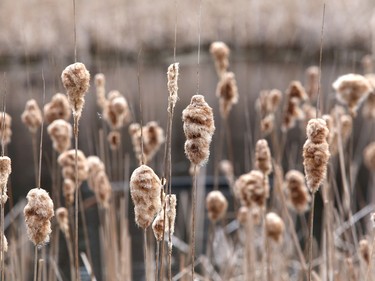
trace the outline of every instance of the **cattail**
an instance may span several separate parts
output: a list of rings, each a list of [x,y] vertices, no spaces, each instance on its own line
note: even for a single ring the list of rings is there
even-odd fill
[[[178,85],[179,67],[179,63],[172,63],[168,68],[167,77],[168,81],[167,84],[169,95],[169,96],[168,100],[172,107],[171,109],[173,109],[178,99]],[[170,110],[169,107],[168,110]]]
[[[287,199],[291,208],[292,208],[298,213],[303,213],[308,209],[311,198],[307,188],[305,184],[305,180],[304,175],[300,172],[296,170],[290,170],[285,177],[285,190]]]
[[[107,175],[105,171],[105,167],[103,162],[101,161],[99,157],[95,156],[90,156],[87,158],[88,174],[88,184],[95,194],[97,200],[100,206],[104,208],[109,208],[109,201],[111,197],[112,189]]]
[[[68,150],[71,146],[72,131],[72,127],[71,124],[66,121],[62,119],[56,119],[58,120],[54,120],[47,128],[47,131],[53,143],[53,147],[57,152],[62,153]]]
[[[152,229],[156,240],[158,241],[162,241],[163,237],[164,223],[164,211],[162,208],[161,210],[157,215],[154,220],[152,224]],[[166,225],[165,228],[167,227]]]
[[[152,227],[154,235],[157,241],[161,241],[163,237],[163,229],[165,229],[165,233],[171,232],[169,233],[172,235],[174,234],[174,230],[176,214],[176,195],[174,194],[169,195],[169,194],[165,196],[165,200],[164,201],[166,205],[165,207],[166,209],[166,215],[165,217],[167,220],[164,228],[164,211],[163,207],[155,218],[152,224]]]
[[[52,231],[51,226],[50,220],[54,215],[54,207],[53,202],[50,197],[48,193],[43,189],[39,188],[31,189],[27,195],[28,202],[24,209],[25,222],[27,227],[27,232],[29,239],[33,242],[35,246],[42,246],[49,241],[49,236]]]
[[[297,119],[298,120],[300,120],[304,118],[304,114],[302,110],[299,106],[300,102],[300,100],[296,98],[291,98],[287,100],[287,103],[282,122],[282,131],[286,131],[295,127]]]
[[[370,55],[365,55],[361,60],[361,62],[364,74],[374,73],[373,72],[373,60],[372,55],[368,54]]]
[[[267,237],[278,243],[282,242],[282,238],[285,228],[285,226],[283,221],[277,214],[273,212],[270,212],[266,215],[265,220],[265,228]]]
[[[366,78],[361,75],[355,74],[348,74],[339,77],[332,85],[332,86],[336,92],[336,98],[341,102],[347,105],[352,116],[355,117],[357,113],[357,110],[361,103],[365,100],[368,95],[372,91],[372,87],[370,83]]]
[[[56,209],[55,213],[56,217],[60,230],[64,233],[65,237],[70,237],[69,228],[69,222],[68,211],[65,207],[61,207],[57,209]]]
[[[226,160],[221,160],[219,164],[219,166],[221,171],[224,175],[230,186],[234,183],[234,171],[233,166],[231,162],[232,161]]]
[[[174,233],[175,227],[176,211],[177,199],[175,194],[169,194],[165,197],[167,217],[168,220],[167,225],[169,230],[172,236]]]
[[[105,88],[105,84],[106,80],[105,79],[105,75],[101,73],[99,73],[95,75],[94,81],[96,88],[97,102],[98,106],[99,106],[103,109],[105,108],[106,104]]]
[[[59,164],[62,168],[62,172],[63,176],[65,179],[69,179],[75,182],[76,177],[75,164],[76,160],[75,158],[76,150],[72,149],[62,153],[58,158],[58,162]],[[77,150],[77,159],[78,181],[78,186],[79,186],[81,182],[87,179],[87,169],[86,158],[84,154],[81,150]]]
[[[304,120],[304,127],[306,128],[307,125],[309,120],[317,117],[317,111],[316,107],[311,105],[307,103],[304,103],[301,108],[303,112]]]
[[[42,114],[40,109],[37,103],[34,99],[30,99],[32,100],[27,101],[24,112],[22,113],[21,118],[23,123],[24,123],[31,133],[36,133],[36,132],[41,125],[42,121]]]
[[[65,200],[66,205],[72,205],[74,202],[75,186],[75,185],[74,181],[68,178],[65,178],[63,184],[63,193]]]
[[[10,115],[6,113],[2,112],[1,114],[0,112],[0,140],[1,144],[3,142],[5,146],[11,142],[12,131],[11,128],[12,119]],[[5,115],[5,119],[4,117]]]
[[[235,78],[235,76],[233,72],[224,72],[217,86],[216,92],[216,96],[219,97],[220,101],[220,112],[223,119],[227,118],[230,112],[233,105],[238,103],[238,91],[237,84]]]
[[[261,139],[257,141],[255,151],[255,156],[256,160],[255,165],[256,169],[260,170],[266,176],[270,174],[272,170],[272,162],[271,155],[267,140],[263,139]]]
[[[75,63],[66,67],[61,76],[62,82],[64,86],[67,91],[67,93],[69,104],[77,120],[80,119],[84,104],[84,96],[89,88],[90,75],[83,63]]]
[[[70,111],[69,104],[68,100],[66,96],[60,93],[56,93],[52,98],[50,102],[45,105],[43,110],[44,114],[44,120],[45,120],[47,124],[49,124],[58,119],[62,119],[66,121],[68,121],[70,117],[71,112]]]
[[[103,117],[108,123],[112,129],[120,129],[130,121],[130,113],[129,109],[128,104],[124,96],[123,96],[117,91],[111,91],[108,95],[108,99],[105,106],[103,110]]]
[[[210,45],[210,49],[209,50],[214,59],[215,65],[216,70],[219,77],[221,77],[223,73],[225,73],[227,70],[229,66],[229,58],[230,50],[227,45],[223,42],[214,42]]]
[[[259,225],[261,221],[261,212],[260,208],[256,207],[249,208],[245,206],[241,206],[237,212],[237,216],[236,217],[238,221],[241,225],[246,225],[248,220],[248,215],[251,215],[253,225]]]
[[[306,77],[306,92],[310,100],[313,101],[316,99],[318,92],[319,83],[319,79],[320,71],[318,66],[311,66],[307,68],[305,73]]]
[[[257,170],[252,170],[251,172],[243,175],[238,178],[235,183],[235,193],[236,197],[240,199],[242,205],[249,207],[251,207],[254,205],[264,209],[266,201],[269,196],[269,186],[265,178],[263,173]]]
[[[269,114],[261,120],[260,125],[260,129],[263,134],[265,136],[269,134],[273,131],[274,127],[274,114]]]
[[[8,243],[7,239],[5,235],[3,235],[3,251],[6,252],[8,251]],[[1,258],[0,260],[2,260]]]
[[[107,140],[110,146],[110,149],[113,151],[118,150],[121,144],[121,136],[120,132],[116,131],[112,131],[108,134],[107,139]]]
[[[131,197],[134,205],[135,215],[135,220],[138,226],[144,229],[150,226],[153,221],[155,216],[161,208],[161,202],[160,198],[161,186],[162,186],[159,178],[154,172],[151,168],[145,165],[142,165],[135,170],[134,170],[131,176],[130,181],[130,187]]]
[[[353,125],[353,119],[351,115],[345,114],[340,117],[341,129],[342,138],[344,142],[349,138],[352,133]]]
[[[5,204],[8,198],[7,193],[7,185],[9,176],[11,173],[12,172],[11,167],[11,160],[9,157],[5,156],[0,156],[0,191],[2,198],[0,198],[3,204]]]
[[[282,92],[276,89],[271,89],[273,90],[264,90],[260,92],[259,96],[256,101],[256,107],[260,112],[261,116],[266,116],[270,114],[274,114],[277,110],[280,104],[282,97]]]
[[[370,220],[372,224],[372,227],[375,228],[375,214],[373,211],[370,216]]]
[[[364,162],[365,165],[371,172],[375,173],[375,142],[373,142],[366,146],[363,152]]]
[[[207,195],[206,200],[206,207],[208,212],[208,216],[211,221],[215,222],[219,220],[225,216],[227,210],[228,204],[227,200],[223,194],[219,191],[215,190],[216,191],[212,191]]]
[[[367,240],[365,239],[363,239],[359,241],[359,249],[360,255],[367,265],[369,265],[370,261],[371,258],[369,257],[371,256],[370,252],[370,246]]]
[[[207,162],[209,155],[209,148],[215,128],[212,109],[205,101],[203,95],[194,95],[191,100],[191,103],[183,111],[182,115],[184,131],[186,139],[185,146],[185,153],[192,164],[203,166]]]
[[[329,133],[326,123],[322,118],[318,118],[316,119],[311,119],[308,123],[306,131],[307,135],[307,139],[303,147],[303,156],[304,160],[303,163],[306,177],[307,185],[311,192],[315,193],[319,188],[326,176],[326,171],[330,153],[328,148],[327,137]]]

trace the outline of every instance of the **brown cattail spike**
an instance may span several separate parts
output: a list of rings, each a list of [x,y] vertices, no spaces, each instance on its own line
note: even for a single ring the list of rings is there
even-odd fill
[[[5,146],[11,142],[12,131],[11,128],[12,119],[10,115],[6,113],[2,112],[0,115],[0,140],[1,144],[3,141]],[[4,117],[5,115],[5,119]]]
[[[103,109],[105,108],[106,104],[106,99],[105,84],[106,80],[105,79],[105,75],[101,73],[97,73],[99,74],[96,74],[94,80],[96,88],[97,102],[98,106],[99,106]]]
[[[110,148],[113,152],[114,151],[118,150],[121,144],[121,136],[120,132],[116,131],[112,131],[108,134],[107,138],[108,144],[109,142]]]
[[[227,200],[223,194],[219,191],[215,190],[216,191],[212,191],[207,195],[206,200],[206,207],[208,212],[208,216],[211,221],[215,222],[219,220],[225,216],[227,210],[228,204]]]
[[[161,208],[161,202],[160,198],[161,186],[162,186],[159,178],[154,172],[151,168],[145,165],[142,165],[135,170],[134,170],[131,176],[130,181],[130,187],[131,197],[134,205],[135,215],[135,220],[138,226],[144,229],[150,226],[153,221],[155,216]]]
[[[8,198],[7,193],[7,185],[9,176],[11,173],[12,172],[11,167],[11,160],[9,157],[5,156],[0,156],[0,192],[2,197],[0,198],[3,204],[5,204]]]
[[[70,237],[69,228],[69,224],[68,211],[66,208],[62,207],[61,207],[57,209],[56,209],[55,213],[58,224],[60,229],[64,234],[67,238]]]
[[[57,152],[62,153],[68,150],[71,146],[72,131],[72,127],[71,124],[66,121],[62,119],[58,119],[54,121],[47,127],[47,131],[53,143],[53,147]]]
[[[169,111],[174,108],[176,103],[178,99],[178,86],[179,68],[179,63],[172,63],[168,68],[167,77],[168,81],[167,84],[169,95],[168,101],[171,106],[171,108],[168,107],[168,111]]]
[[[103,110],[103,118],[105,119],[112,129],[120,129],[130,121],[130,113],[129,109],[128,104],[124,96],[123,96],[117,91],[111,91],[108,95],[108,99],[105,106]]]
[[[290,170],[285,177],[285,183],[284,185],[287,199],[290,207],[294,209],[298,213],[303,213],[308,209],[311,198],[307,188],[305,184],[305,180],[304,175],[300,172],[296,170]]]
[[[56,93],[52,98],[51,102],[46,104],[43,109],[44,113],[44,118],[47,124],[49,124],[58,119],[62,119],[66,121],[68,121],[70,117],[71,112],[69,107],[69,103],[67,97],[60,93]]]
[[[203,166],[207,162],[209,155],[209,148],[215,128],[212,109],[205,101],[203,95],[196,95],[192,97],[191,102],[185,109],[182,114],[183,125],[186,138],[185,147],[185,153],[192,164]]]
[[[164,215],[164,209],[162,208],[154,220],[152,224],[152,227],[154,235],[157,241],[161,241],[163,237],[163,229],[165,229],[165,238],[166,236],[169,231],[172,236],[174,233],[174,229],[176,214],[176,195],[173,194],[169,195],[169,194],[165,196],[165,200],[164,201],[166,205],[165,207],[166,209],[166,215]],[[164,227],[164,217],[166,218],[166,222]]]
[[[339,77],[332,85],[332,86],[336,92],[336,96],[339,101],[347,105],[349,109],[352,116],[355,117],[357,113],[357,109],[366,98],[367,98],[368,94],[372,92],[372,87],[370,83],[366,78],[361,75],[355,74],[348,74]]]
[[[75,185],[74,181],[68,178],[65,178],[63,184],[63,193],[65,200],[66,205],[70,206],[71,205],[74,203],[74,196],[76,188]]]
[[[359,243],[359,250],[361,258],[363,259],[367,266],[368,264],[369,266],[371,257],[370,251],[371,253],[369,242],[365,239],[361,239]]]
[[[63,176],[65,179],[71,179],[74,183],[76,178],[75,165],[75,158],[76,150],[72,149],[62,153],[58,158],[58,162],[59,164],[62,168],[62,172]],[[78,186],[85,180],[87,179],[87,166],[86,162],[87,160],[84,154],[81,150],[77,150],[77,159],[78,181]]]
[[[316,98],[318,93],[319,83],[319,79],[320,71],[318,66],[311,66],[306,69],[306,74],[305,72],[306,78],[306,92],[310,100],[310,101],[314,101]]]
[[[27,228],[27,232],[29,239],[33,242],[35,246],[42,246],[49,241],[49,236],[52,231],[51,226],[50,220],[54,215],[54,207],[53,202],[48,194],[44,189],[39,188],[31,189],[27,195],[28,202],[24,209],[24,215]]]
[[[224,72],[217,86],[216,92],[216,96],[219,97],[220,101],[220,111],[222,118],[226,119],[228,116],[230,112],[233,105],[238,103],[238,91],[237,84],[235,78],[235,76],[233,72]]]
[[[328,162],[330,155],[327,139],[329,132],[325,121],[320,118],[315,119],[311,119],[308,123],[306,131],[307,135],[307,139],[303,147],[303,162],[307,184],[307,185],[311,192],[315,193],[319,188],[326,176],[326,171]]]
[[[285,228],[285,226],[283,220],[275,213],[271,212],[266,215],[265,220],[265,228],[267,237],[278,243],[282,242],[282,238]]]
[[[255,151],[255,159],[256,157],[255,168],[259,170],[266,175],[269,175],[272,171],[272,164],[271,153],[268,144],[267,140],[263,139],[261,139],[257,141]]]
[[[37,103],[33,98],[26,103],[25,109],[21,116],[22,122],[24,123],[31,133],[36,133],[36,131],[40,128],[42,121],[42,114],[40,109]]]
[[[80,119],[84,104],[84,96],[89,88],[90,75],[86,68],[84,64],[77,62],[66,67],[61,76],[62,82],[64,86],[67,91],[68,100],[71,108],[78,121]]]
[[[219,42],[214,42],[210,45],[210,49],[209,50],[214,59],[215,63],[216,70],[219,77],[221,77],[223,73],[225,73],[227,70],[229,66],[229,58],[230,50],[227,45],[223,42],[217,41]]]

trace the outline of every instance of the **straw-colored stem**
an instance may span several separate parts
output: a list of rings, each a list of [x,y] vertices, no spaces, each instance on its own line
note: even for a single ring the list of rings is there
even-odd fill
[[[366,279],[366,281],[372,281],[373,279],[373,275],[371,274],[372,270],[373,262],[372,263],[373,259],[375,243],[375,235],[374,235],[371,248],[370,255],[370,262],[367,268]]]
[[[197,175],[196,170],[197,172],[197,167],[195,164],[194,169],[193,181],[192,196],[192,206],[191,233],[191,260],[192,258],[191,267],[191,276],[193,281],[194,281],[195,267],[194,265],[195,261],[195,227],[196,221],[195,223],[196,217],[196,199],[197,179]]]
[[[222,157],[222,153],[224,140],[224,136],[225,132],[224,133],[225,126],[223,129],[220,125],[219,129],[220,133],[219,134],[219,143],[215,156],[215,161],[214,180],[214,184],[213,188],[214,190],[218,190],[219,184],[219,178],[220,162]]]
[[[309,229],[310,229],[308,242],[309,248],[309,256],[308,254],[309,260],[308,279],[308,281],[311,281],[312,275],[312,254],[313,236],[313,227],[314,217],[315,199],[315,192],[312,193],[311,204],[310,222]]]
[[[157,241],[156,249],[155,262],[155,281],[159,280],[158,279],[158,275],[159,263],[160,245],[160,241]]]
[[[34,170],[35,184],[37,187],[38,183],[38,159],[37,144],[36,133],[32,133],[31,135],[32,141],[33,156],[34,166]]]
[[[164,280],[164,261],[165,243],[165,234],[166,222],[165,224],[166,218],[166,205],[164,202],[163,209],[164,212],[163,217],[163,229],[162,240],[161,242],[162,244],[160,258],[160,267],[159,280]],[[161,196],[163,196],[162,194]]]
[[[147,254],[148,256],[147,249],[147,229],[148,228],[144,229],[143,237],[144,242],[143,246],[144,254],[144,260],[145,276],[145,280],[148,281],[147,276],[148,278],[148,269]]]
[[[264,237],[265,241],[266,254],[266,258],[267,274],[267,281],[271,281],[273,280],[272,271],[271,257],[270,244],[269,238],[268,238],[266,234]]]
[[[79,268],[79,264],[78,235],[79,235],[78,224],[79,197],[78,184],[78,117],[75,113],[74,116],[74,127],[75,149],[75,203],[74,224],[74,228],[75,232],[74,239],[75,264],[76,274],[76,280],[80,280]]]
[[[33,280],[36,281],[37,281],[37,277],[38,261],[38,250],[37,246],[34,246],[34,276]]]
[[[42,273],[46,270],[43,269],[45,268],[44,263],[44,259],[40,259],[38,262],[38,276],[37,280],[39,281],[43,281],[42,280],[44,274]]]
[[[0,202],[1,208],[1,220],[0,225],[1,231],[0,235],[1,235],[0,239],[1,243],[1,259],[2,257],[1,264],[1,275],[2,279],[0,280],[6,280],[4,279],[5,271],[5,260],[4,241],[4,204],[2,199],[4,194],[3,195],[4,188],[4,186],[2,189]]]

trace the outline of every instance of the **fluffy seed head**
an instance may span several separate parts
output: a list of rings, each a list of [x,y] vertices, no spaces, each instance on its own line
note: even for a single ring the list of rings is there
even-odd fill
[[[108,95],[108,99],[103,109],[103,118],[105,119],[112,129],[120,129],[130,121],[130,113],[129,109],[128,104],[124,96],[123,96],[117,91],[111,91]]]
[[[273,90],[265,90],[261,91],[258,98],[257,97],[256,106],[259,111],[260,111],[262,117],[270,114],[274,114],[277,110],[280,104],[282,97],[282,92],[276,89],[271,89]]]
[[[172,236],[174,234],[174,230],[176,214],[176,195],[174,194],[169,195],[169,194],[165,196],[165,200],[164,201],[166,205],[165,208],[166,208],[166,212],[165,219],[166,217],[165,232],[165,236],[166,238],[169,231]],[[164,210],[163,207],[155,218],[152,224],[152,227],[155,238],[159,241],[161,241],[163,237],[164,219]]]
[[[58,162],[59,164],[62,168],[62,172],[64,179],[69,179],[75,182],[76,175],[75,166],[75,149],[71,149],[60,154],[58,158]],[[78,150],[77,153],[78,178],[78,180],[79,185],[85,180],[87,179],[87,169],[86,158],[84,154],[81,150]]]
[[[234,181],[234,173],[233,166],[231,162],[232,161],[226,160],[221,160],[219,164],[220,170],[224,175],[228,182],[231,187]]]
[[[265,220],[265,228],[267,237],[278,243],[282,242],[282,238],[285,228],[284,222],[283,221],[277,214],[273,212],[270,212],[266,215]]]
[[[185,153],[192,164],[203,166],[207,162],[209,155],[209,148],[215,128],[212,108],[206,103],[202,95],[194,95],[191,100],[191,103],[184,110],[182,114],[183,126],[186,139],[185,146]]]
[[[0,193],[3,194],[1,198],[0,199],[1,200],[3,204],[5,204],[8,198],[7,193],[7,184],[9,176],[11,173],[11,160],[9,157],[5,156],[0,156]]]
[[[224,72],[217,86],[216,92],[216,96],[219,97],[220,101],[220,112],[223,119],[227,118],[230,112],[233,105],[238,103],[238,91],[237,84],[235,78],[235,76],[233,72]]]
[[[290,207],[294,209],[298,213],[303,213],[308,209],[311,198],[307,188],[305,184],[305,180],[304,175],[300,172],[296,170],[290,170],[285,177],[285,182],[284,186],[286,194],[287,199]]]
[[[272,170],[272,162],[271,155],[267,140],[263,139],[261,139],[257,141],[255,151],[255,159],[256,157],[255,167],[266,175],[270,174]]]
[[[266,136],[270,134],[273,130],[274,128],[274,114],[270,114],[268,115],[262,119],[261,120],[260,125],[260,129],[262,133]]]
[[[7,252],[8,250],[8,243],[7,239],[5,235],[3,235],[3,248],[4,252]],[[0,260],[2,260],[1,258]]]
[[[211,221],[214,222],[224,217],[226,213],[228,205],[227,199],[225,197],[222,193],[222,192],[215,190],[216,191],[212,191],[207,195],[206,200],[206,207],[208,212],[208,216]]]
[[[221,77],[223,73],[225,73],[227,70],[229,66],[229,58],[230,50],[227,45],[223,42],[218,41],[212,43],[209,50],[214,59],[215,65],[216,70],[219,77]]]
[[[94,82],[96,87],[97,103],[102,109],[104,109],[106,105],[105,88],[105,75],[101,73],[99,73],[95,75]]]
[[[303,162],[307,184],[311,192],[315,193],[319,188],[326,176],[326,171],[328,162],[330,155],[329,149],[327,141],[327,137],[329,132],[326,123],[323,119],[320,118],[316,119],[311,119],[309,122],[306,130],[307,134],[307,139],[303,147]]]
[[[63,119],[56,119],[58,120],[54,120],[47,128],[47,131],[53,143],[53,147],[57,152],[61,153],[67,150],[71,147],[72,129],[72,125]]]
[[[372,90],[372,87],[370,83],[366,78],[361,75],[355,74],[345,74],[347,75],[340,76],[332,85],[336,93],[336,98],[341,102],[347,105],[349,109],[352,116],[355,117],[357,113],[357,110],[361,103],[365,100],[368,95]]]
[[[64,234],[66,237],[70,237],[69,228],[69,224],[68,211],[65,207],[61,207],[57,209],[56,209],[55,213],[58,224],[60,229]]]
[[[237,214],[237,219],[240,224],[245,225],[246,225],[248,220],[248,216],[251,215],[252,223],[255,225],[259,225],[261,221],[261,212],[260,208],[255,207],[249,208],[245,206],[241,206],[238,211]]]
[[[359,243],[359,249],[360,255],[367,265],[369,265],[371,258],[370,250],[370,246],[367,240],[368,239],[361,239]]]
[[[71,112],[69,107],[69,103],[67,97],[60,93],[56,93],[52,98],[50,102],[45,105],[43,110],[44,114],[44,120],[45,120],[47,124],[49,124],[58,119],[62,119],[66,121],[68,121],[70,117]]]
[[[373,142],[366,146],[363,152],[364,162],[365,165],[371,172],[375,173],[375,142]]]
[[[301,101],[297,98],[288,98],[287,101],[286,107],[284,113],[282,123],[282,130],[286,131],[293,128],[296,124],[296,121],[304,118],[304,114],[302,110],[299,105]]]
[[[119,149],[119,148],[121,144],[121,136],[120,132],[116,131],[112,131],[108,134],[107,139],[107,140],[110,146],[110,149],[114,151]]]
[[[70,65],[66,67],[61,76],[62,82],[64,86],[67,91],[68,100],[71,108],[73,112],[77,117],[79,119],[81,115],[83,109],[84,103],[84,96],[89,88],[90,75],[86,68],[84,64],[79,62]]]
[[[307,68],[305,73],[306,77],[306,92],[310,100],[312,101],[316,99],[318,93],[319,81],[319,77],[320,71],[318,66],[311,66]]]
[[[27,195],[28,202],[24,209],[25,223],[26,223],[28,238],[37,246],[42,246],[49,241],[49,236],[52,231],[51,226],[50,220],[54,215],[54,207],[53,202],[48,194],[44,189],[39,188],[31,189]]]
[[[168,111],[170,111],[174,108],[176,103],[178,99],[178,85],[179,67],[179,63],[172,63],[168,68],[167,77],[168,81],[167,84],[169,95],[168,101],[171,106],[171,108],[168,107]]]
[[[66,205],[70,206],[71,205],[74,203],[75,186],[75,185],[74,181],[68,178],[65,178],[63,184],[63,193],[65,200]]]
[[[30,99],[32,100],[27,101],[24,112],[22,113],[21,118],[23,123],[24,123],[31,133],[36,133],[36,132],[41,125],[42,121],[42,114],[40,109],[37,103],[34,99]]]
[[[134,170],[131,176],[130,181],[130,187],[131,197],[134,205],[135,215],[135,220],[138,226],[144,229],[150,226],[155,216],[161,208],[160,191],[161,193],[161,183],[159,178],[154,172],[151,168],[145,165],[141,165],[141,166]]]
[[[0,115],[0,142],[4,142],[4,145],[6,145],[10,143],[11,141],[12,132],[11,127],[12,119],[10,115],[6,113],[4,115],[4,112],[1,112]],[[4,117],[5,115],[5,119]]]

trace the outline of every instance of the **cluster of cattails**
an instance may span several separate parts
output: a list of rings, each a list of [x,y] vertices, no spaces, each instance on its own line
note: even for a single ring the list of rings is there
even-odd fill
[[[73,182],[75,182],[76,178],[75,164],[76,162],[75,155],[76,157],[76,150],[72,149],[62,153],[58,158],[58,162],[59,164],[62,168],[62,174],[64,178],[64,179],[68,179],[72,181]],[[77,166],[78,174],[77,172],[78,177],[77,182],[78,180],[79,185],[85,180],[87,179],[87,160],[84,154],[81,150],[77,150]]]
[[[84,97],[89,88],[90,84],[89,85],[90,79],[90,74],[83,63],[79,63],[77,62],[66,67],[62,73],[61,78],[64,86],[67,91],[67,95],[69,104],[73,112],[74,117],[77,123],[79,119],[80,119],[85,102]],[[78,131],[78,128],[75,128],[75,135]]]
[[[162,208],[155,218],[152,224],[152,227],[154,235],[157,241],[161,241],[163,238],[163,230],[165,230],[165,234],[170,232],[170,236],[174,234],[175,221],[176,215],[176,206],[177,202],[176,195],[174,194],[169,194],[165,196],[164,195],[165,213],[164,212],[164,208]],[[166,221],[163,221],[165,217]]]
[[[12,119],[10,115],[4,112],[3,111],[0,115],[0,141],[5,145],[9,144],[11,142],[12,132],[11,127]]]
[[[315,193],[319,188],[326,176],[327,165],[330,155],[327,139],[329,132],[326,122],[320,118],[315,119],[311,119],[308,123],[306,130],[307,135],[307,139],[303,147],[303,162],[307,184],[308,187],[312,193]]]
[[[305,178],[303,174],[299,171],[295,170],[290,170],[285,176],[285,182],[284,187],[286,195],[287,200],[290,207],[298,213],[303,213],[308,209],[311,198],[307,188],[305,184]]]
[[[70,117],[71,113],[68,100],[66,96],[60,93],[56,93],[52,98],[50,102],[45,105],[43,110],[44,114],[44,120],[45,120],[47,124],[49,124],[58,119],[62,119],[66,121],[68,121]]]
[[[97,200],[100,206],[104,208],[109,208],[109,202],[111,197],[112,189],[107,175],[105,171],[105,167],[103,162],[96,156],[90,156],[87,158],[88,174],[88,184],[95,194]]]
[[[155,217],[160,210],[162,205],[160,196],[162,187],[161,182],[159,178],[151,168],[145,165],[141,165],[136,169],[133,172],[130,179],[130,187],[131,197],[134,205],[135,217],[136,224],[143,229],[149,228]]]
[[[235,76],[233,72],[226,72],[224,73],[223,73],[219,82],[217,86],[216,92],[216,96],[219,98],[220,104],[220,112],[223,119],[227,118],[230,112],[233,105],[238,103],[238,91],[237,84],[235,78]]]
[[[270,90],[264,90],[260,92],[259,96],[256,101],[256,105],[257,109],[260,113],[261,118],[260,125],[261,131],[265,136],[273,131],[274,125],[275,114],[280,104],[282,97],[282,92],[276,89]]]
[[[357,74],[347,74],[339,77],[332,85],[332,86],[336,92],[336,96],[339,101],[347,105],[352,116],[355,117],[357,114],[357,109],[372,91],[373,89],[369,81],[364,76]]]
[[[129,133],[131,137],[134,151],[138,160],[142,163],[142,157],[144,158],[143,161],[146,163],[150,162],[165,140],[164,131],[155,121],[151,121],[146,124],[141,130],[141,126],[137,123],[132,123],[129,127]],[[143,156],[142,153],[142,144],[143,146]]]
[[[49,241],[49,236],[52,231],[51,228],[51,224],[50,220],[54,215],[54,207],[53,202],[48,193],[44,189],[40,188],[31,189],[27,195],[28,202],[24,209],[25,222],[27,227],[27,232],[29,239],[33,242],[35,246],[42,246]]]
[[[68,211],[65,207],[61,207],[57,209],[56,209],[55,213],[56,219],[58,223],[60,230],[62,231],[66,238],[68,238],[70,237],[69,218]]]
[[[0,156],[0,186],[1,198],[2,204],[5,204],[8,198],[7,193],[7,186],[8,180],[12,170],[11,169],[11,159],[7,156]]]
[[[32,100],[27,101],[24,112],[22,113],[21,117],[22,121],[29,130],[31,133],[35,134],[40,127],[42,123],[42,113],[37,103],[34,99],[30,99]]]
[[[282,128],[285,131],[290,129],[295,126],[297,120],[300,120],[304,118],[304,115],[302,110],[300,107],[301,102],[307,99],[307,95],[305,89],[299,81],[292,81],[289,86],[286,92],[286,104],[283,117]]]
[[[70,149],[71,145],[72,131],[72,125],[63,119],[56,119],[58,120],[54,120],[47,128],[47,131],[53,143],[53,147],[58,153],[62,153]]]
[[[211,45],[209,50],[212,55],[214,59],[216,70],[219,77],[221,77],[223,73],[225,73],[227,70],[229,66],[229,58],[230,50],[228,46],[223,42],[213,42]]]
[[[366,146],[363,152],[364,162],[367,168],[374,173],[375,173],[375,142],[372,142]]]
[[[105,106],[103,110],[103,117],[107,122],[110,126],[112,130],[116,130],[121,128],[125,125],[130,121],[130,113],[129,109],[128,104],[124,96],[123,96],[117,91],[110,91],[106,100]]]
[[[207,195],[206,200],[206,207],[208,212],[208,216],[211,221],[215,222],[219,220],[225,216],[227,210],[228,204],[227,200],[221,191],[220,191],[214,190],[216,191],[212,191]]]
[[[306,82],[305,86],[306,92],[310,100],[310,101],[314,101],[316,98],[318,94],[319,83],[319,79],[320,71],[318,66],[311,66],[306,69],[305,74],[306,78]]]
[[[273,212],[268,212],[265,218],[265,229],[267,238],[271,239],[277,243],[281,243],[282,242],[283,234],[285,229],[285,225],[282,219],[277,214]]]
[[[182,114],[183,123],[183,127],[186,139],[185,146],[185,153],[191,163],[197,166],[202,166],[207,162],[210,153],[209,148],[215,128],[212,109],[205,101],[204,97],[201,95],[194,95],[191,100],[191,102],[184,110]]]

